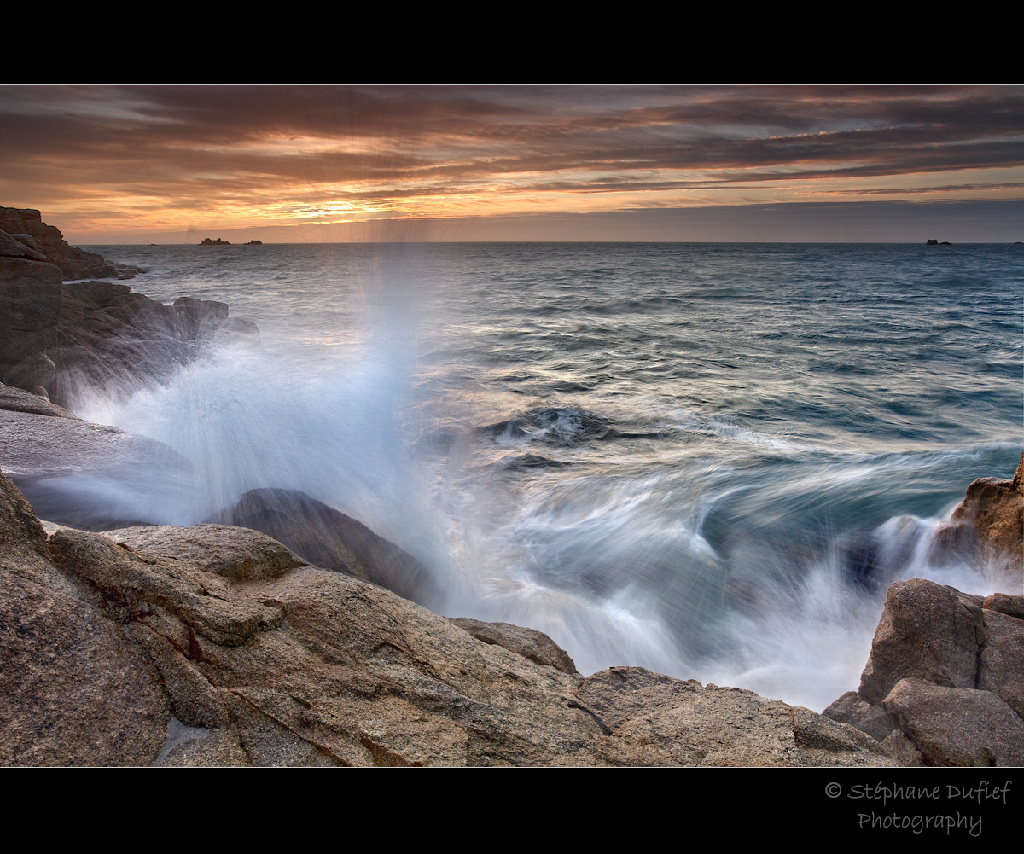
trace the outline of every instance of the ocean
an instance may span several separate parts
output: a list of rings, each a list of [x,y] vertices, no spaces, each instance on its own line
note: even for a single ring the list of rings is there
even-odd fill
[[[193,463],[174,484],[139,471],[131,484],[96,489],[93,501],[128,506],[155,524],[195,524],[257,486],[298,489],[352,516],[418,557],[431,571],[438,591],[428,606],[439,613],[526,625],[547,632],[587,674],[613,665],[638,665],[676,677],[747,689],[819,711],[859,682],[889,582],[922,576],[973,593],[1020,592],[1018,584],[971,554],[946,547],[934,535],[975,477],[1011,477],[1023,445],[1024,246],[1006,245],[579,243],[439,243],[228,246],[101,246],[88,249],[147,271],[129,283],[135,290],[166,303],[182,295],[221,301],[260,326],[260,341],[225,341],[160,386],[81,388],[73,404],[78,415],[164,441]]]

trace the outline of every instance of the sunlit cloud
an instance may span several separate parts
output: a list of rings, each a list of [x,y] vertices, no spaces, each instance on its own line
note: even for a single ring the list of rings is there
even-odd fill
[[[90,234],[368,222],[380,220],[610,213],[643,209],[873,199],[948,201],[1024,199],[1024,86],[508,86],[1,86],[0,96],[0,203],[38,207],[84,242]]]

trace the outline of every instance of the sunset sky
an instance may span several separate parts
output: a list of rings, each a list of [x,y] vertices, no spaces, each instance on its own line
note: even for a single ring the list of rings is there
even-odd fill
[[[75,244],[190,242],[209,236],[235,241],[434,240],[755,240],[1024,241],[1024,87],[1017,85],[854,86],[626,85],[501,86],[313,85],[270,86],[2,85],[0,89],[0,205],[37,208]]]

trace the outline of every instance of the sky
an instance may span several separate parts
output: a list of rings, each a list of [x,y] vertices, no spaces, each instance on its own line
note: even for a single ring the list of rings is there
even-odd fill
[[[232,241],[315,242],[358,240],[771,240],[789,241],[1000,242],[1024,240],[1024,85],[198,85],[4,85],[0,85],[0,205],[35,208],[73,244],[188,243],[212,236]]]

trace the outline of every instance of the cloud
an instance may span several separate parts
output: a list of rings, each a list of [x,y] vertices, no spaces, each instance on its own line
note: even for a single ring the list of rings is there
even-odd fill
[[[409,200],[508,212],[519,198],[526,213],[543,193],[547,203],[576,211],[583,197],[599,195],[623,209],[642,204],[686,203],[692,191],[737,192],[761,201],[809,198],[844,181],[849,194],[879,192],[878,180],[914,195],[926,190],[921,176],[933,176],[935,193],[984,192],[989,183],[1011,194],[1024,165],[1024,87],[1014,86],[88,86],[0,86],[0,194],[8,203],[37,204],[65,198],[69,210],[89,198],[93,210],[136,212],[162,203],[167,211],[195,204],[194,216],[240,216],[275,199],[274,212],[286,222],[288,201],[309,211],[317,202]]]

